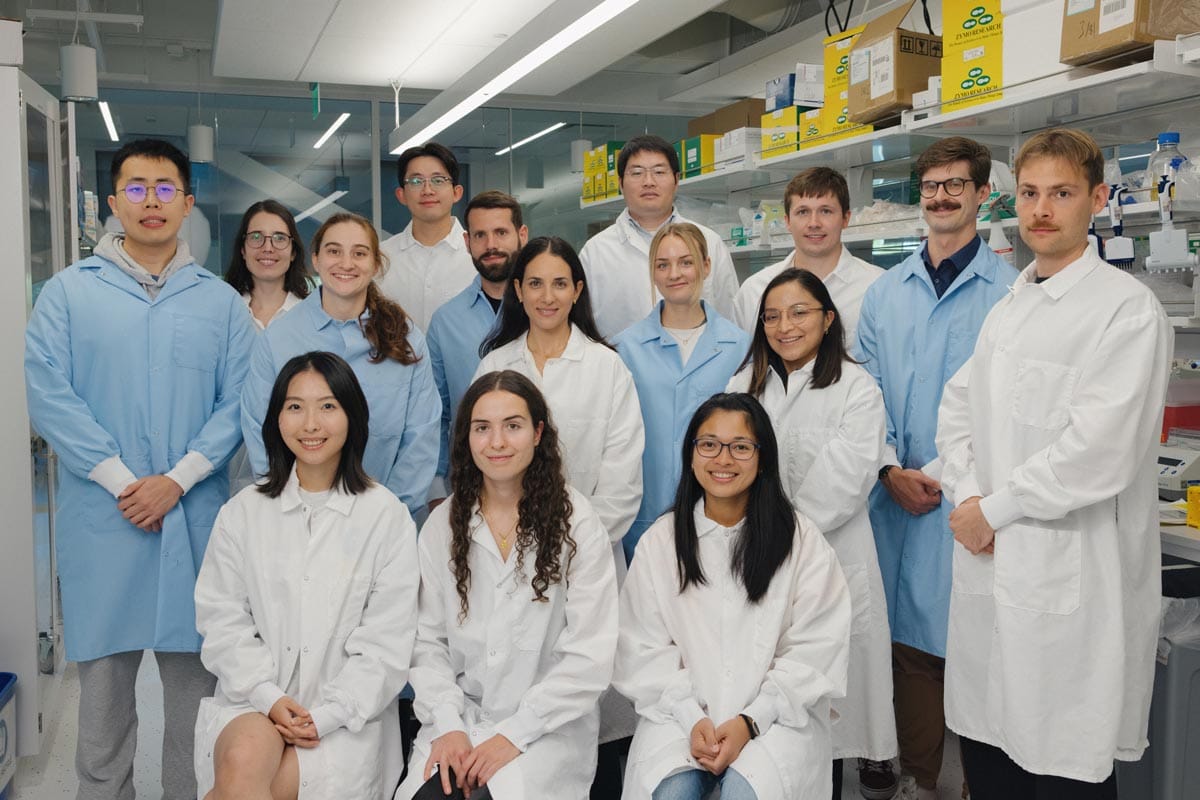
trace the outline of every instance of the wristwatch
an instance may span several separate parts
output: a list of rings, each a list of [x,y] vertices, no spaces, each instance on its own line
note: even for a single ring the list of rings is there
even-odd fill
[[[760,732],[757,724],[749,715],[742,713],[738,715],[740,716],[747,726],[750,735],[750,739],[754,739],[758,737]]]
[[[878,480],[881,482],[885,481],[888,474],[897,465],[887,465],[878,470]]]

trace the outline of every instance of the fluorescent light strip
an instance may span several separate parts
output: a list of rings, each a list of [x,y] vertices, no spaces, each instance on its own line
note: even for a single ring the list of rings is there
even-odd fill
[[[563,127],[568,123],[561,121],[543,130],[498,151],[493,154],[497,156],[503,155],[524,145],[542,137]]]
[[[352,115],[348,112],[341,114],[338,118],[329,128],[317,141],[314,145],[314,149],[320,149],[326,142],[348,119]]]
[[[111,141],[115,142],[119,141],[119,137],[115,127],[114,121],[108,104],[105,100],[98,103],[109,137],[110,136]]]
[[[469,96],[448,110],[443,115],[392,150],[390,154],[399,154],[409,147],[423,144],[461,119],[488,100],[494,97],[579,40],[637,3],[639,0],[605,0],[534,49]]]
[[[349,192],[342,190],[337,190],[303,211],[295,217],[295,221],[298,222],[312,216],[325,207],[339,199]]]

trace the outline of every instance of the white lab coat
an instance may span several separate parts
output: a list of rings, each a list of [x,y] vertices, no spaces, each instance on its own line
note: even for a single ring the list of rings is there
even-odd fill
[[[730,566],[738,528],[726,528],[705,517],[701,500],[694,510],[701,564],[708,582],[680,593],[672,514],[663,515],[640,539],[620,601],[621,624],[613,686],[632,700],[640,716],[625,772],[624,800],[647,800],[660,782],[673,773],[700,768],[690,754],[689,737],[694,724],[707,715],[717,726],[743,712],[755,720],[762,734],[748,743],[732,765],[752,785],[759,800],[827,800],[832,792],[829,698],[845,695],[852,604],[835,554],[815,526],[800,513],[791,553],[773,577],[767,594],[753,606]]]
[[[1035,283],[1036,263],[1028,267],[985,319],[973,356],[947,384],[940,407],[937,447],[943,461],[942,486],[956,504],[975,495],[995,534],[994,555],[974,555],[955,542],[944,698],[948,725],[961,735],[999,747],[1025,770],[1090,782],[1104,781],[1116,760],[1139,760],[1146,746],[1160,603],[1160,544],[1158,531],[1156,449],[1174,336],[1160,303],[1142,283],[1103,262],[1090,251],[1042,284]]]
[[[852,346],[856,340],[855,336],[862,303],[867,289],[883,274],[884,270],[854,256],[843,245],[839,260],[834,269],[823,281],[841,318],[847,347]],[[794,249],[786,259],[763,269],[748,277],[739,290],[734,302],[734,322],[744,330],[753,333],[757,325],[758,309],[764,292],[771,281],[782,272],[796,265],[798,253]],[[803,256],[799,256],[800,267],[803,267]]]
[[[609,340],[645,317],[661,298],[651,282],[649,255],[650,239],[640,232],[626,209],[620,214],[612,225],[589,239],[579,253],[586,274],[592,309],[600,333]],[[718,234],[705,226],[693,222],[704,235],[711,264],[710,276],[704,281],[702,298],[727,318],[732,318],[734,298],[738,290],[737,275],[727,246]],[[692,222],[674,212],[668,221],[673,223]]]
[[[197,628],[204,637],[200,658],[218,680],[215,696],[202,700],[196,722],[195,762],[200,798],[213,786],[213,747],[225,724],[241,714],[257,711],[266,715],[291,684],[299,688],[291,697],[310,711],[321,740],[316,749],[298,749],[301,799],[389,797],[402,769],[396,697],[406,683],[416,628],[416,528],[405,506],[380,483],[355,496],[333,490],[324,506],[314,509],[302,499],[294,471],[280,498],[272,499],[248,486],[220,510],[196,584]]]
[[[771,418],[780,450],[780,466],[785,488],[795,507],[818,527],[835,550],[849,589],[853,607],[846,697],[833,700],[833,757],[887,760],[897,755],[898,749],[893,703],[891,644],[885,594],[868,513],[868,499],[875,482],[885,439],[885,414],[882,396],[873,378],[857,364],[845,361],[840,381],[819,390],[810,385],[815,360],[790,374],[786,389],[775,369],[771,369],[760,400]],[[749,367],[730,380],[729,391],[747,391],[750,379]]]
[[[626,572],[621,540],[636,518],[642,495],[642,458],[644,446],[644,430],[637,393],[630,373],[615,350],[591,340],[572,324],[568,344],[560,357],[546,361],[540,374],[527,345],[527,334],[483,356],[474,378],[495,370],[514,370],[528,377],[543,393],[558,432],[569,483],[587,497],[604,526],[613,545],[614,561],[619,581]]]
[[[430,247],[421,244],[412,236],[412,222],[401,232],[384,241],[380,248],[388,260],[388,268],[375,282],[386,296],[401,306],[424,334],[428,331],[434,312],[469,285],[477,274],[464,238],[464,230],[457,218],[452,218],[452,226],[446,237]]]
[[[419,538],[421,582],[418,631],[411,680],[416,697],[415,710],[422,726],[415,742],[407,779],[396,794],[397,800],[408,800],[422,784],[433,740],[451,731],[465,731],[475,746],[500,733],[523,753],[496,773],[487,786],[496,800],[532,800],[536,798],[586,798],[595,771],[599,718],[596,701],[610,681],[617,634],[617,588],[605,530],[584,496],[572,488],[570,532],[577,549],[567,568],[567,546],[562,552],[563,579],[547,590],[548,602],[533,602],[532,555],[527,556],[522,573],[516,570],[517,551],[502,561],[491,531],[477,509],[470,524],[468,615],[460,622],[460,600],[450,562],[450,499],[433,510]]]

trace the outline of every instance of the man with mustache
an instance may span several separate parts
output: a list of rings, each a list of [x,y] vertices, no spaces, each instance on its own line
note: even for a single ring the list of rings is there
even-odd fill
[[[887,445],[877,487],[871,497],[870,516],[887,598],[893,645],[894,698],[902,775],[901,798],[935,798],[945,735],[943,693],[953,545],[948,519],[953,506],[943,498],[935,440],[938,408],[945,383],[971,355],[980,328],[990,308],[1005,295],[1018,273],[982,242],[976,230],[976,213],[990,192],[991,157],[987,147],[964,137],[951,137],[936,142],[919,157],[916,166],[928,239],[919,250],[874,282],[863,299],[857,335],[857,356],[880,384],[888,414]]]
[[[448,473],[449,435],[459,401],[469,386],[480,360],[479,347],[495,322],[514,261],[528,238],[528,231],[522,220],[522,209],[515,198],[503,192],[491,190],[480,193],[470,200],[465,215],[467,227],[463,235],[472,261],[478,274],[467,288],[449,300],[433,314],[428,333],[428,343],[434,378],[443,401],[442,440],[434,495]]]

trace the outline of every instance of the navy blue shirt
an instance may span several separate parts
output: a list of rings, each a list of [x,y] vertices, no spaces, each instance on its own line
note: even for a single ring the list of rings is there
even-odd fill
[[[981,237],[977,234],[962,248],[935,266],[931,262],[928,252],[928,242],[920,251],[922,260],[934,286],[937,297],[941,298],[957,277],[970,263],[975,257],[982,242]]]

